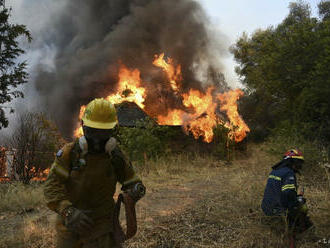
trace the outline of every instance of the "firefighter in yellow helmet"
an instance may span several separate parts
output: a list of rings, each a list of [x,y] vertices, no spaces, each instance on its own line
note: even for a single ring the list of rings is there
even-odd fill
[[[115,203],[113,198],[117,182],[122,183],[122,190],[129,193],[136,203],[145,193],[145,189],[141,181],[136,175],[131,164],[123,154],[118,146],[113,134],[115,128],[118,124],[115,106],[105,99],[95,99],[86,106],[82,121],[84,135],[74,142],[66,144],[57,154],[44,187],[44,193],[47,206],[58,214],[56,223],[57,237],[57,248],[82,248],[97,247],[104,248],[119,247],[114,238],[114,215]]]

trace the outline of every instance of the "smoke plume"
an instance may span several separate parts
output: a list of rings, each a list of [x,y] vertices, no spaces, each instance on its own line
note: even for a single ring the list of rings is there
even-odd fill
[[[48,16],[47,22],[37,35],[32,49],[39,50],[46,45],[54,52],[52,65],[40,61],[38,65],[34,66],[34,86],[38,94],[38,105],[42,107],[55,119],[65,137],[70,137],[77,122],[80,105],[85,104],[96,97],[104,97],[114,90],[118,77],[118,71],[120,62],[130,68],[139,68],[143,81],[150,82],[150,87],[159,88],[165,80],[164,76],[160,69],[152,66],[152,61],[155,55],[163,52],[182,66],[183,84],[184,91],[193,88],[203,90],[205,82],[216,84],[220,87],[226,87],[224,80],[218,75],[223,69],[219,62],[226,53],[225,46],[221,35],[212,31],[209,21],[203,9],[198,2],[191,0],[71,0],[65,1],[61,0],[61,8]],[[146,101],[157,101],[155,94],[154,98]]]

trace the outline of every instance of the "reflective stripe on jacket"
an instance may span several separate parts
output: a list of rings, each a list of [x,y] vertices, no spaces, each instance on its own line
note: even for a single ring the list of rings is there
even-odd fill
[[[287,210],[292,208],[298,204],[296,199],[297,193],[297,186],[296,179],[294,171],[290,168],[285,166],[286,167],[279,168],[271,171],[269,175],[266,187],[264,193],[263,201],[261,206],[263,211],[266,215],[280,215],[285,214]]]

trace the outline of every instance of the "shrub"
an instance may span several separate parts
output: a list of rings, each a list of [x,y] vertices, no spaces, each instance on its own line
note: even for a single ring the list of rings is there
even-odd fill
[[[301,130],[298,125],[293,125],[289,122],[282,122],[279,127],[272,130],[271,134],[266,143],[267,151],[272,154],[277,155],[280,160],[285,151],[292,148],[298,148],[303,152],[305,160],[304,170],[303,174],[307,176],[310,182],[313,182],[313,180],[317,180],[319,182],[323,180],[325,182],[327,181],[326,174],[324,170],[321,165],[329,162],[329,147],[316,141],[309,140],[302,134]]]
[[[131,160],[136,161],[141,161],[147,159],[152,159],[170,152],[170,142],[175,136],[177,132],[168,126],[160,126],[156,124],[151,120],[149,119],[145,121],[140,121],[136,122],[136,127],[131,128],[129,127],[120,127],[118,137],[122,147],[128,155]]]
[[[213,129],[214,135],[213,141],[214,147],[212,150],[212,155],[219,159],[228,160],[228,161],[232,159],[232,155],[235,143],[234,141],[229,138],[229,134],[230,130],[223,125],[219,124]]]
[[[43,113],[38,113],[28,112],[23,114],[19,117],[16,125],[14,128],[13,133],[8,142],[9,146],[14,149],[15,153],[14,152],[13,168],[15,168],[15,178],[25,183],[29,183],[32,178],[41,171],[48,167],[53,159],[54,153],[64,142],[55,125],[47,119]]]

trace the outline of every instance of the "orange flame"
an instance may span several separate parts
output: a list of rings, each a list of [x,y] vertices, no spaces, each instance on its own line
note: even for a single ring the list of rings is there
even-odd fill
[[[208,143],[212,141],[213,137],[213,129],[217,123],[217,118],[215,112],[217,104],[213,100],[212,93],[214,89],[212,86],[207,89],[206,95],[197,90],[190,90],[188,94],[183,94],[183,104],[187,107],[192,107],[195,112],[191,121],[186,125],[185,129],[192,132],[195,138],[199,138],[200,136],[204,137],[204,141]]]
[[[33,167],[29,170],[31,171],[29,172],[34,174],[34,177],[30,180],[33,181],[44,181],[46,180],[48,175],[50,171],[50,168],[48,168],[44,170],[40,170],[39,168],[38,172],[35,167]]]
[[[116,90],[115,94],[108,95],[106,98],[109,101],[114,104],[119,104],[125,101],[132,102],[136,103],[140,108],[144,109],[145,107],[144,103],[146,96],[146,89],[143,87],[141,85],[140,71],[136,69],[131,71],[125,65],[121,65],[119,72],[119,79]],[[79,137],[83,136],[83,130],[79,122],[79,126],[75,129],[74,133],[74,137]],[[80,109],[79,121],[81,120],[85,110],[86,106],[84,104]]]
[[[26,173],[27,171],[28,175],[32,175],[31,181],[42,181],[46,180],[48,175],[50,171],[50,168],[44,169],[45,170],[40,169],[36,169],[35,167],[28,168],[30,167],[27,165],[24,166]],[[0,147],[0,183],[3,182],[9,182],[12,180],[11,179],[6,172],[7,170],[6,165],[7,167],[6,160],[6,156],[5,152],[8,150],[4,147]]]
[[[179,65],[175,68],[173,61],[171,58],[168,58],[167,63],[164,59],[165,54],[163,53],[158,56],[159,55],[155,55],[155,59],[152,64],[163,69],[164,72],[166,72],[170,85],[173,90],[173,91],[178,92],[179,88],[178,80],[179,81],[183,80],[182,79],[181,72],[181,66]]]
[[[136,103],[140,108],[144,109],[145,106],[144,103],[146,96],[146,89],[143,87],[141,85],[140,71],[137,69],[133,69],[135,70],[131,71],[123,65],[122,65],[119,72],[119,79],[118,86],[116,90],[117,93],[107,96],[106,99],[114,104],[119,104],[125,101],[132,102]]]
[[[191,110],[190,112],[176,109],[169,111],[167,116],[158,115],[158,120],[159,124],[164,125],[173,125],[173,121],[176,125],[184,125],[184,129],[188,132],[190,131],[196,139],[202,136],[205,142],[211,142],[213,138],[213,129],[217,123],[217,118],[215,112],[216,108],[216,104],[213,100],[212,91],[213,93],[214,88],[210,86],[205,94],[197,90],[191,90],[187,93],[182,94],[183,102],[182,100],[184,106]]]
[[[178,97],[182,104],[182,109],[168,109],[167,115],[156,113],[157,120],[160,125],[183,125],[186,132],[192,133],[195,138],[203,137],[203,140],[208,143],[212,141],[214,136],[213,129],[218,124],[222,124],[231,129],[230,136],[237,142],[242,141],[250,130],[238,113],[237,106],[237,101],[244,93],[240,90],[234,90],[221,94],[216,94],[214,86],[208,87],[205,93],[195,89],[191,89],[186,93],[181,93],[181,86],[182,78],[180,65],[175,67],[173,59],[168,58],[166,62],[164,53],[159,55],[155,55],[153,65],[162,69],[166,74],[170,87]],[[133,102],[137,104],[140,108],[145,109],[145,101],[148,92],[140,78],[140,72],[138,69],[130,70],[122,64],[119,71],[119,79],[115,93],[107,96],[106,99],[115,104],[119,104],[125,101]],[[216,115],[218,107],[219,100],[221,104],[220,110],[226,112],[229,121],[227,124]],[[75,129],[74,136],[78,137],[82,135],[82,127]],[[83,105],[80,110],[80,120],[85,109]]]
[[[183,110],[175,109],[171,111],[170,111],[167,116],[165,116],[159,115],[157,118],[159,124],[162,125],[183,125],[183,117],[185,113]]]
[[[78,126],[74,131],[74,137],[79,137],[83,136],[83,130],[80,122],[82,118],[85,111],[86,107],[87,106],[83,105],[80,107],[79,120]]]
[[[243,140],[246,136],[247,132],[250,132],[250,129],[241,117],[238,112],[238,109],[237,102],[240,97],[244,95],[243,91],[239,90],[241,89],[237,89],[235,90],[231,90],[222,94],[218,95],[218,98],[223,105],[221,105],[220,110],[225,111],[226,111],[228,117],[230,121],[231,131],[232,129],[231,135],[233,135],[236,142],[239,142]]]

